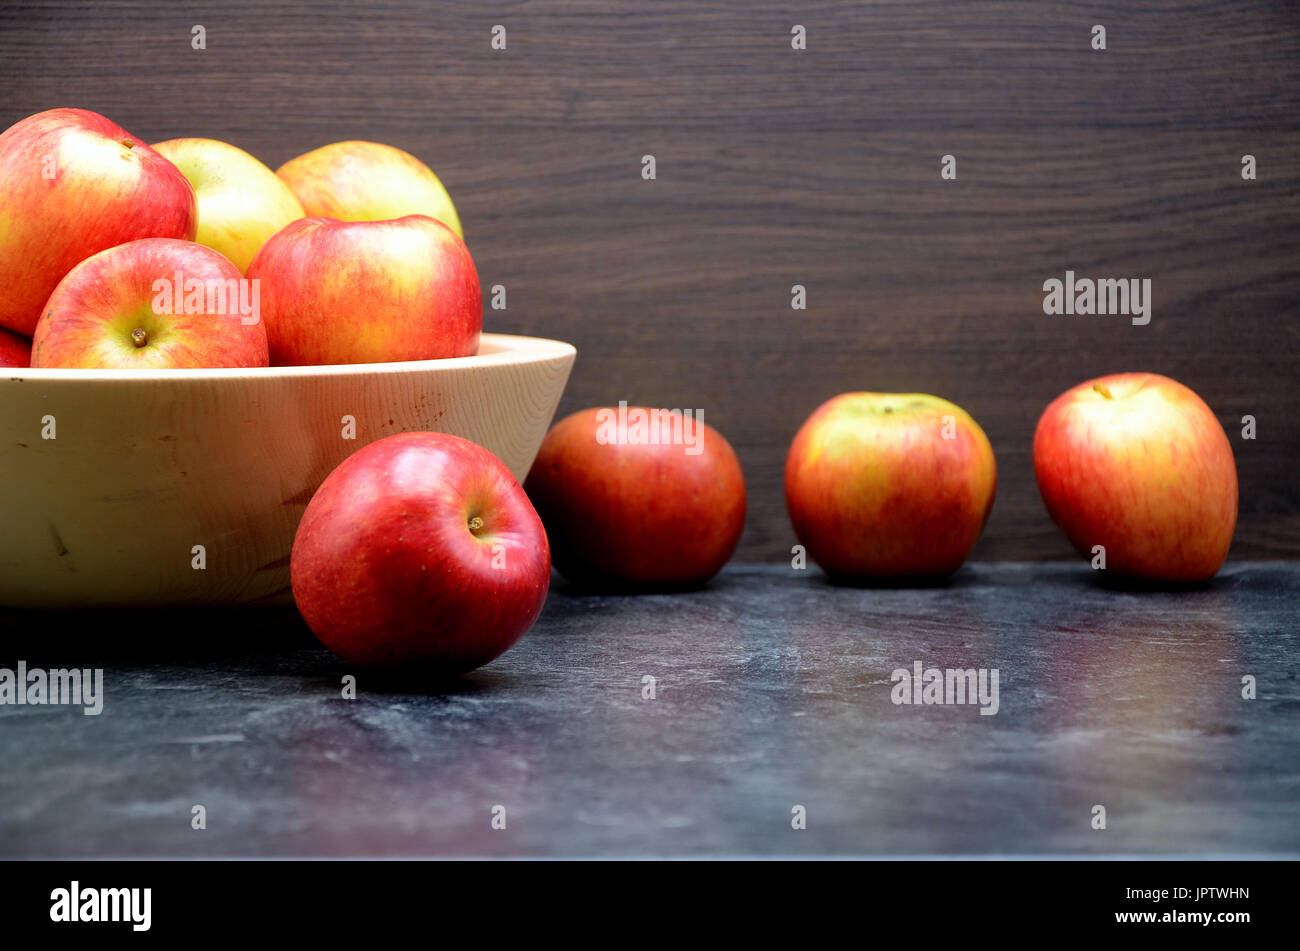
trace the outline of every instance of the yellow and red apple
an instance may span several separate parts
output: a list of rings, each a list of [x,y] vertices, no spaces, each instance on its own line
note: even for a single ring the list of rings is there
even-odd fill
[[[384,220],[414,214],[423,214],[442,222],[462,238],[463,232],[456,210],[443,184],[430,168],[413,155],[394,147],[378,143],[354,140],[333,143],[296,157],[280,167],[276,173],[293,191],[308,216],[324,216],[346,221]]]
[[[785,496],[794,531],[809,556],[830,576],[843,578],[942,576],[955,572],[967,558],[989,517],[995,497],[997,476],[993,450],[983,430],[961,407],[932,395],[855,392],[839,395],[820,406],[800,428],[790,448],[785,469]]]
[[[266,335],[257,311],[257,297],[231,262],[216,251],[190,241],[154,238],[128,242],[94,254],[69,271],[50,296],[33,338],[32,363],[33,367],[136,369],[256,367],[268,365]]]
[[[744,527],[747,494],[739,461],[725,437],[697,417],[672,416],[667,411],[627,406],[590,408],[565,417],[546,436],[524,485],[547,528],[556,569],[570,581],[597,586],[632,587],[698,586],[719,572],[734,552]]]
[[[246,151],[225,142],[203,138],[178,138],[154,144],[153,148],[172,162],[185,176],[195,190],[198,206],[198,225],[194,240],[223,254],[244,273],[257,252],[269,237],[289,223],[304,216],[304,211],[291,190],[272,170]]]
[[[1193,390],[1167,377],[1151,373],[1123,373],[1086,381],[1058,396],[1039,419],[1034,441],[1034,463],[1038,486],[1048,512],[1078,551],[1092,560],[1104,548],[1105,570],[1140,579],[1179,582],[1203,581],[1216,573],[1226,558],[1235,527],[1238,508],[1238,482],[1233,452],[1223,427],[1205,402]]]
[[[248,278],[260,281],[262,308],[273,365],[351,364],[432,359],[473,355],[477,352],[482,321],[481,293],[475,265],[464,243],[449,228],[427,216],[411,215],[393,220],[352,222],[316,217],[294,221],[269,239],[247,270]]]
[[[135,239],[153,237],[193,239],[196,227],[196,197],[184,175],[166,158],[104,116],[86,110],[62,108],[31,115],[0,134],[0,298],[0,326],[31,336],[47,299],[61,279],[76,265],[94,253]]]
[[[451,434],[415,432],[386,437],[352,454],[327,477],[308,504],[293,542],[290,569],[294,599],[309,627],[328,648],[350,663],[379,667],[414,665],[441,673],[456,673],[486,664],[514,644],[538,618],[549,586],[550,560],[546,532],[523,490],[504,464],[484,447]]]

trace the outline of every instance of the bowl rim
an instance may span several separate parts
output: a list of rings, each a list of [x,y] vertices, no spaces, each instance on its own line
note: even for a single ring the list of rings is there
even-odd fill
[[[499,365],[512,365],[542,362],[576,355],[576,348],[571,344],[554,339],[502,333],[481,333],[479,353],[471,356],[400,362],[261,367],[136,369],[132,368],[0,368],[0,383],[45,382],[83,382],[104,380],[187,381],[218,379],[243,379],[247,380],[313,377],[337,377],[351,375],[417,373],[438,369],[454,370]]]

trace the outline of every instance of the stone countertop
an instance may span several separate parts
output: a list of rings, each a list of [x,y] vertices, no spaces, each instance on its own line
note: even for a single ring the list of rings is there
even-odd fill
[[[1179,591],[1108,584],[1084,565],[971,564],[941,587],[833,587],[818,570],[733,565],[703,591],[606,597],[574,592],[557,577],[538,625],[506,656],[448,685],[415,684],[358,671],[355,700],[341,697],[348,668],[319,646],[292,611],[6,615],[0,622],[0,668],[103,668],[103,714],[86,717],[79,706],[0,706],[0,857],[237,856],[535,856],[1188,855],[1296,857],[1300,845],[1300,563],[1233,563],[1209,586]],[[979,704],[896,705],[892,671],[924,667],[998,670],[998,712],[981,716]],[[1256,700],[1242,699],[1245,676],[1256,678]],[[206,829],[192,829],[195,804],[205,807]],[[1105,807],[1105,829],[1092,828],[1097,805]],[[496,806],[504,807],[505,829],[492,828]]]

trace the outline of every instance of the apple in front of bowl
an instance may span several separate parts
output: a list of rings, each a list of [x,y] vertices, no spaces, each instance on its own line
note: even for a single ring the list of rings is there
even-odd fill
[[[181,172],[169,160],[102,115],[85,110],[60,108],[29,116],[0,134],[0,317],[0,325],[30,337],[46,302],[60,280],[79,263],[99,251],[136,239],[152,237],[191,239],[195,235],[197,208],[194,190]]]
[[[744,528],[747,492],[738,458],[725,437],[702,421],[698,412],[621,406],[584,409],[563,419],[547,434],[524,484],[550,535],[556,569],[568,580],[581,585],[634,589],[691,587],[702,584],[719,572],[734,552]]]
[[[1057,397],[1041,415],[1034,438],[1034,466],[1039,489],[1049,514],[1079,552],[1094,561],[1103,549],[1105,570],[1129,577],[1164,582],[1198,582],[1212,577],[1224,563],[1234,532],[1238,509],[1238,481],[1233,451],[1223,427],[1205,402],[1186,385],[1154,373],[1123,373],[1085,381]]]
[[[174,163],[195,189],[198,206],[198,225],[194,240],[223,254],[243,273],[268,238],[292,221],[304,217],[304,211],[290,189],[272,170],[246,151],[222,141],[203,138],[178,138],[154,144],[153,148]]]
[[[456,210],[443,184],[430,168],[414,156],[400,149],[379,143],[353,140],[332,143],[299,156],[283,164],[275,173],[292,189],[308,216],[330,217],[345,221],[384,220],[422,213],[439,221],[463,238],[463,232]]]
[[[150,238],[125,243],[95,254],[71,269],[50,295],[33,337],[32,367],[134,369],[261,367],[268,365],[266,333],[259,318],[257,294],[228,259],[204,245],[178,239]]]
[[[248,278],[260,280],[262,306],[273,365],[308,365],[392,362],[467,356],[477,353],[482,322],[481,292],[475,265],[463,241],[444,225],[422,214],[382,221],[344,222],[328,218],[304,218],[290,224],[269,239],[248,268]]]
[[[785,498],[795,534],[810,556],[831,578],[943,577],[956,571],[969,555],[990,515],[996,491],[997,472],[993,450],[983,430],[964,410],[947,400],[924,394],[850,392],[822,404],[801,427],[791,445],[785,468]]]
[[[31,367],[31,343],[29,339],[20,335],[0,328],[0,367],[12,368],[17,367]]]
[[[308,626],[329,649],[350,663],[368,667],[414,666],[448,675],[485,665],[508,649],[531,627],[541,611],[549,585],[550,555],[545,529],[525,494],[506,466],[487,449],[449,433],[414,432],[394,435],[370,444],[347,458],[327,477],[308,504],[293,541],[290,568],[293,597]]]

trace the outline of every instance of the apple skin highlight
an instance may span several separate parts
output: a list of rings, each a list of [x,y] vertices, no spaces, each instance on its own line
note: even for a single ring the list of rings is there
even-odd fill
[[[157,369],[266,367],[268,363],[267,333],[259,315],[250,315],[247,323],[240,311],[240,272],[226,257],[203,245],[178,239],[150,238],[124,243],[93,255],[73,268],[51,294],[34,334],[31,361],[34,368]],[[222,300],[202,294],[202,307],[221,305],[218,312],[185,313],[183,288],[177,291],[176,280],[208,282],[229,292]],[[159,291],[159,280],[167,282],[168,291]]]
[[[699,420],[692,421],[694,446],[672,443],[665,423],[662,439],[653,444],[634,441],[620,420],[611,439],[601,438],[603,421],[618,416],[613,407],[596,407],[575,412],[555,425],[545,438],[524,485],[550,532],[557,570],[569,581],[592,587],[642,589],[700,586],[718,573],[734,553],[744,527],[747,499],[743,474],[734,450],[718,431]],[[652,413],[646,406],[625,408],[625,417]]]
[[[1034,437],[1034,465],[1039,490],[1049,514],[1079,552],[1092,560],[1096,545],[1104,548],[1106,570],[1132,578],[1169,582],[1199,582],[1215,575],[1227,557],[1238,514],[1238,480],[1232,448],[1219,420],[1195,392],[1177,381],[1152,373],[1122,373],[1085,381],[1058,396],[1043,412]]]
[[[276,175],[288,185],[299,201],[306,215],[330,217],[345,221],[384,220],[422,213],[441,222],[463,239],[462,225],[448,192],[436,174],[418,158],[400,149],[380,143],[356,140],[328,144],[298,156],[277,169]]]
[[[423,214],[382,221],[345,222],[323,217],[302,218],[287,225],[264,244],[248,268],[247,277],[260,281],[262,311],[266,322],[272,365],[329,365],[424,360],[468,356],[477,353],[482,325],[482,301],[478,274],[467,246],[448,227]]]
[[[442,433],[412,432],[386,437],[354,453],[331,473],[313,496],[297,529],[290,560],[291,586],[300,613],[322,643],[345,661],[367,667],[392,668],[408,665],[437,674],[456,674],[484,665],[506,651],[532,626],[544,604],[550,581],[550,552],[546,533],[528,498],[505,465],[485,448],[460,437]]]
[[[176,165],[195,189],[198,205],[198,225],[194,240],[222,253],[243,273],[266,240],[287,224],[305,216],[303,209],[287,185],[257,158],[233,145],[217,140],[201,138],[178,138],[154,144],[153,148]]]
[[[57,284],[78,264],[97,252],[137,239],[156,237],[192,240],[197,230],[197,199],[191,184],[169,160],[104,116],[87,110],[62,108],[39,113],[18,122],[0,134],[0,221],[0,288],[0,326],[31,337],[45,303]]]
[[[956,571],[970,554],[992,510],[998,477],[993,450],[984,432],[964,410],[949,401],[931,395],[854,392],[840,395],[821,405],[801,427],[790,447],[785,468],[785,493],[792,526],[810,556],[829,576],[846,579],[869,578],[943,577]]]

